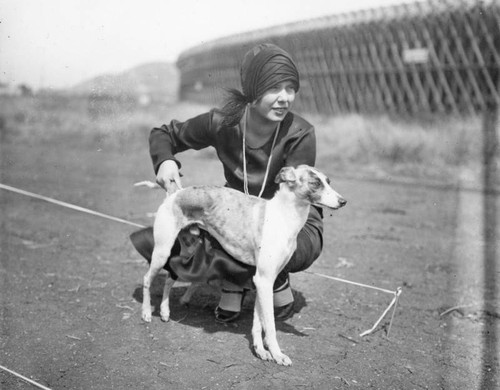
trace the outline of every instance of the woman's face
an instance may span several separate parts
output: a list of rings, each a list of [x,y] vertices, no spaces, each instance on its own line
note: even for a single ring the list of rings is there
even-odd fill
[[[272,122],[281,122],[290,110],[295,98],[296,93],[295,88],[295,84],[291,81],[284,81],[267,90],[261,97],[253,103],[254,111],[264,120]]]

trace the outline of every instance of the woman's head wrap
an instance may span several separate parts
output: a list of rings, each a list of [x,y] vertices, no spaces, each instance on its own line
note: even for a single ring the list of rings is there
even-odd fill
[[[234,126],[239,123],[245,111],[246,106],[260,98],[266,91],[280,83],[286,81],[290,81],[294,83],[295,90],[298,91],[300,87],[298,69],[288,53],[274,44],[265,43],[254,47],[246,53],[243,59],[240,72],[242,88],[242,92],[235,89],[228,89],[225,105],[219,110],[222,115],[222,125],[230,127]]]
[[[297,67],[288,53],[274,44],[265,43],[255,46],[245,54],[240,71],[243,94],[247,99],[247,101],[252,102],[261,97],[267,90],[284,81],[292,81],[295,85],[296,92],[300,85]]]

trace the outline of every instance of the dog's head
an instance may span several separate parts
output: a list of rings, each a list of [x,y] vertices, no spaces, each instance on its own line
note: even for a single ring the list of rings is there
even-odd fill
[[[344,206],[348,202],[330,186],[330,181],[327,176],[316,169],[307,165],[301,165],[296,168],[290,167],[283,167],[276,177],[275,182],[288,187],[299,198],[305,200],[314,205],[336,209]]]

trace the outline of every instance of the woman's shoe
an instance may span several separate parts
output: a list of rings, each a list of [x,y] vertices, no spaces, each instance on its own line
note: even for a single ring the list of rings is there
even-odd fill
[[[280,321],[284,321],[290,318],[294,315],[294,302],[292,302],[284,306],[274,308],[274,314],[275,320]]]
[[[239,291],[233,290],[228,290],[223,288],[222,290],[223,298],[221,298],[221,303],[216,307],[215,312],[215,318],[216,322],[223,323],[228,323],[236,320],[240,315],[242,303],[245,296],[246,290]],[[229,308],[236,308],[240,310],[234,310],[222,309],[220,306],[223,301],[225,306]]]
[[[292,317],[294,313],[294,299],[289,280],[288,275],[285,282],[277,289],[273,293],[274,310],[274,314],[275,320],[284,321]]]
[[[240,316],[240,312],[238,310],[237,312],[221,309],[218,305],[215,310],[215,318],[216,322],[223,323],[228,323],[234,321]]]

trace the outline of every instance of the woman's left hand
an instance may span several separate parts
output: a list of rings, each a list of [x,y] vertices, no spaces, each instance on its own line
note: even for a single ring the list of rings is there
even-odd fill
[[[177,165],[175,161],[171,160],[165,160],[160,166],[157,175],[156,179],[157,183],[171,194],[182,188],[179,170]]]

